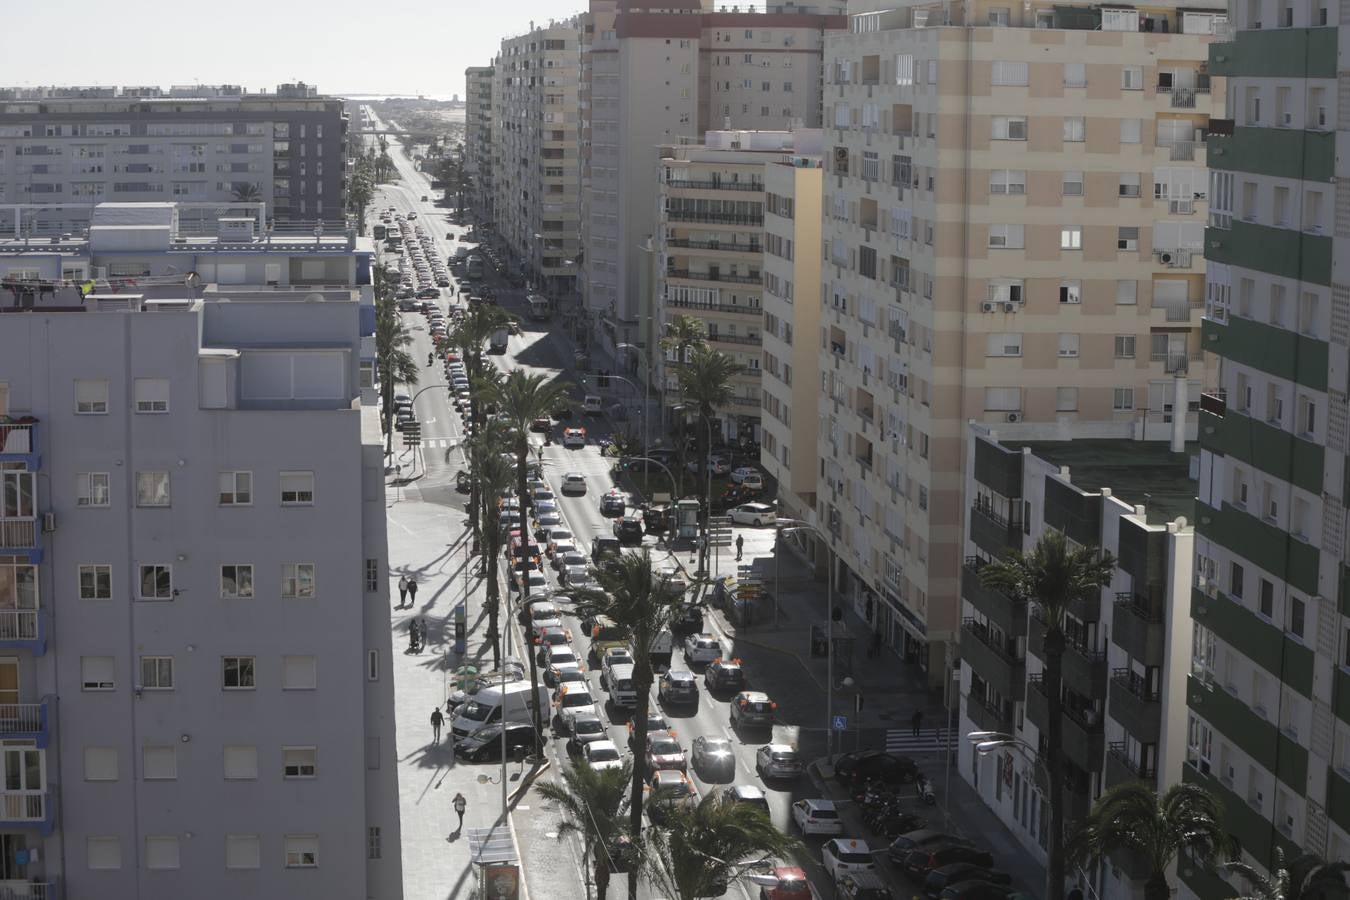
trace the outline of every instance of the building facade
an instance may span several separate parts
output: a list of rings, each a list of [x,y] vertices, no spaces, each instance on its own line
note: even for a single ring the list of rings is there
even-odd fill
[[[137,88],[105,89],[113,96],[69,96],[0,100],[0,230],[8,231],[15,225],[7,205],[42,206],[30,219],[38,236],[77,230],[87,224],[91,210],[101,202],[216,202],[240,200],[267,203],[268,214],[278,222],[342,222],[345,216],[345,166],[348,122],[340,99],[319,96],[310,86],[282,85],[274,95],[223,94],[218,90],[199,90],[192,96],[163,96],[157,89],[144,96]]]
[[[191,252],[172,242],[165,205],[99,209],[88,241],[25,247],[23,240],[0,242],[0,465],[6,488],[0,518],[0,661],[15,717],[3,723],[9,777],[3,791],[1,888],[17,897],[94,896],[161,897],[346,893],[359,883],[368,897],[401,897],[400,835],[394,745],[382,448],[372,390],[361,386],[371,248],[334,236],[323,246],[196,238]],[[113,259],[138,265],[135,276],[110,271]]]
[[[1348,121],[1342,24],[1350,20],[1346,2],[1236,4],[1226,40],[1210,47],[1210,72],[1227,80],[1229,118],[1211,124],[1208,145],[1211,201],[1207,234],[1208,292],[1203,344],[1218,362],[1218,390],[1203,397],[1195,586],[1190,607],[1197,639],[1190,690],[1190,737],[1185,779],[1202,784],[1224,801],[1227,821],[1248,862],[1268,872],[1279,848],[1287,861],[1307,851],[1334,862],[1350,858],[1350,610],[1346,575],[1347,327],[1350,316],[1350,164],[1342,150]],[[1227,887],[1205,872],[1184,872],[1181,880],[1185,896],[1220,897]]]
[[[491,148],[494,130],[492,100],[493,67],[470,67],[466,69],[466,130],[464,156],[465,171],[473,186],[474,193],[472,201],[486,220],[492,221],[493,180],[492,153]]]
[[[849,33],[826,37],[823,323],[817,339],[826,362],[819,443],[824,472],[817,505],[818,522],[831,533],[842,591],[861,610],[875,597],[884,640],[939,681],[959,624],[958,582],[965,506],[962,473],[964,423],[971,419],[1029,437],[1167,439],[1172,431],[1176,372],[1190,373],[1181,410],[1190,437],[1205,375],[1200,340],[1206,195],[1203,134],[1224,97],[1209,90],[1207,47],[1224,11],[1031,4],[1017,9],[984,2],[959,6],[921,3],[851,16]]]
[[[968,740],[957,743],[960,773],[1031,855],[1044,862],[1049,830],[1048,789],[1036,766],[1049,718],[1044,681],[1044,615],[1038,605],[981,585],[980,570],[1010,549],[1027,552],[1051,529],[1064,535],[1076,546],[1102,548],[1116,560],[1111,582],[1094,597],[1070,606],[1064,621],[1062,754],[1064,822],[1071,833],[1105,789],[1135,779],[1160,792],[1181,780],[1186,744],[1186,694],[1192,632],[1189,613],[1194,537],[1195,482],[1189,452],[1171,453],[1167,444],[1119,440],[1042,441],[1023,443],[1000,440],[994,428],[971,426],[965,472],[966,492],[973,500],[966,531],[961,586],[960,668],[961,708],[958,735],[985,730],[1013,736],[1023,743],[981,755]],[[1075,872],[1073,878],[1092,879],[1094,895],[1103,899],[1138,897],[1150,872],[1127,854],[1119,854],[1092,874]]]

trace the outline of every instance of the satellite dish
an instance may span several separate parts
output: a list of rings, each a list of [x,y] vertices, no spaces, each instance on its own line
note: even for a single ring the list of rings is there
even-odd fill
[[[317,292],[312,292],[306,295],[303,302],[310,303],[323,302],[324,298],[322,294]]]

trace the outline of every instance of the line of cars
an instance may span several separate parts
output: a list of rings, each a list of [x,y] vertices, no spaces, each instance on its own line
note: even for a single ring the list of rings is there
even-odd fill
[[[423,299],[436,299],[440,297],[440,288],[449,287],[451,283],[449,273],[436,251],[434,241],[420,225],[414,225],[410,218],[398,213],[391,207],[380,214],[381,221],[391,227],[396,227],[402,236],[399,266],[401,276],[396,295],[401,309],[411,310],[415,301]]]

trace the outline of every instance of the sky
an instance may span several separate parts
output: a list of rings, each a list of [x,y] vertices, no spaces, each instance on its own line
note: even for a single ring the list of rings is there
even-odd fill
[[[352,0],[240,0],[198,7],[175,0],[133,0],[123,4],[104,0],[46,0],[0,4],[0,31],[6,35],[0,61],[0,86],[101,85],[241,84],[250,90],[273,89],[281,82],[305,81],[328,93],[393,93],[464,97],[464,68],[489,64],[502,38],[527,31],[532,20],[538,25],[582,11],[587,0],[497,0],[491,3],[449,0],[403,4]]]

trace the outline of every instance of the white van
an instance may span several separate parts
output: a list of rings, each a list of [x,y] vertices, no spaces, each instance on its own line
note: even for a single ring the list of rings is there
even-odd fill
[[[582,410],[585,415],[599,415],[603,410],[603,403],[602,398],[598,395],[592,394],[588,394],[583,397]]]
[[[630,664],[617,663],[608,667],[606,671],[606,687],[610,695],[610,702],[617,707],[629,709],[636,706],[637,695],[634,683],[634,665]]]
[[[466,737],[485,725],[500,722],[532,722],[534,704],[547,711],[549,703],[549,691],[544,685],[532,685],[527,679],[502,685],[484,686],[457,710],[451,722],[451,731],[456,740]]]

